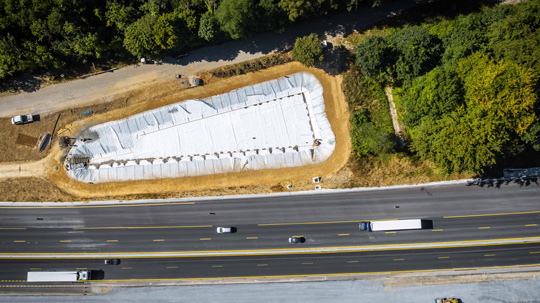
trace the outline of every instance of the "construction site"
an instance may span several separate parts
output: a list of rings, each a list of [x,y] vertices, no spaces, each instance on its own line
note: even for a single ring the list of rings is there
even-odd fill
[[[221,79],[206,73],[205,85],[187,89],[172,80],[107,97],[108,102],[41,116],[41,122],[24,125],[15,132],[4,131],[0,135],[12,142],[20,141],[15,149],[7,150],[3,155],[1,173],[5,178],[0,186],[5,190],[4,199],[8,201],[73,201],[103,199],[131,199],[153,197],[178,197],[210,195],[258,193],[293,190],[310,190],[345,187],[349,180],[349,173],[343,171],[351,152],[348,121],[349,115],[340,85],[340,76],[331,76],[318,69],[308,69],[297,63],[288,63],[257,72]],[[41,152],[30,141],[41,141],[50,126],[54,130],[50,146]],[[51,123],[58,119],[57,125]]]

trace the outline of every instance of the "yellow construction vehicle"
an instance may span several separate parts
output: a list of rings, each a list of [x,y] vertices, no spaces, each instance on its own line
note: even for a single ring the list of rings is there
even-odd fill
[[[435,298],[435,303],[460,303],[461,300],[456,298],[437,298],[436,300]]]

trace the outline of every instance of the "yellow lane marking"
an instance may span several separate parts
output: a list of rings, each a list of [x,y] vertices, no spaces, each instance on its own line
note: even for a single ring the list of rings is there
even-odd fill
[[[223,277],[201,278],[167,278],[145,279],[129,279],[107,280],[88,280],[91,282],[132,282],[136,281],[141,282],[147,282],[168,280],[173,281],[205,280],[239,279],[251,279],[274,278],[285,278],[304,277],[319,276],[323,275],[328,276],[341,276],[362,275],[385,274],[396,274],[409,273],[414,271],[407,270],[409,271],[396,271],[374,272],[357,272],[347,273],[305,274],[292,275],[258,276],[241,276]],[[441,269],[416,270],[413,272],[433,272],[467,270],[473,270],[491,268],[503,268],[501,267],[478,267],[476,268],[469,268],[457,269],[453,268]],[[528,265],[524,265],[504,266],[504,268],[515,268],[527,266],[540,266],[540,264],[532,264]]]
[[[286,225],[301,225],[320,224],[330,224],[349,223],[356,223],[366,221],[364,220],[355,220],[353,221],[339,221],[319,222],[312,222],[292,223],[274,223],[258,224],[258,226],[267,226]]]
[[[360,261],[347,261],[347,263],[357,263]]]
[[[162,239],[155,239],[152,241],[157,242],[162,242],[166,240]]]
[[[314,263],[312,262],[308,262],[304,263],[301,264],[305,265],[311,265]]]
[[[490,227],[478,227],[478,229],[490,229]]]
[[[302,235],[294,235],[296,236],[291,236],[294,237],[305,237]]]
[[[30,270],[40,270],[43,268],[30,268]]]
[[[384,232],[387,234],[393,234],[397,233],[394,231],[392,232]]]
[[[338,236],[348,236],[351,234],[338,234]]]
[[[59,242],[65,243],[69,243],[73,241],[69,240],[60,240]]]
[[[268,264],[257,264],[258,267],[261,267],[268,266]]]
[[[404,261],[404,259],[393,259],[393,261]]]
[[[117,254],[126,255],[122,258],[141,258],[140,255],[145,255],[144,258],[166,258],[201,257],[201,255],[187,256],[171,256],[171,254],[197,254],[220,253],[227,253],[226,256],[238,256],[233,253],[252,253],[263,252],[256,255],[277,255],[306,254],[339,253],[354,252],[361,248],[366,248],[361,251],[384,251],[407,250],[417,250],[441,248],[441,245],[458,244],[447,248],[488,246],[501,245],[514,245],[540,243],[539,237],[525,237],[523,238],[511,238],[484,240],[476,240],[458,241],[440,242],[410,243],[397,245],[392,248],[384,248],[390,244],[356,246],[321,247],[305,248],[288,248],[286,253],[282,253],[283,248],[277,249],[232,250],[224,251],[184,251],[162,252],[114,252]],[[0,259],[51,259],[50,255],[55,255],[54,259],[73,259],[88,255],[87,253],[0,253]],[[22,257],[20,258],[6,257],[1,256],[15,256],[20,255],[45,256],[43,257]],[[327,252],[313,251],[320,249],[343,249],[339,251],[331,251]],[[106,253],[92,253],[91,256],[109,255],[112,253],[108,252]],[[524,242],[512,243],[496,243],[502,241],[511,241],[521,240]],[[423,247],[409,247],[414,245],[430,245]],[[169,254],[166,256],[160,256],[165,253]],[[60,257],[58,256],[68,255],[68,257]],[[466,244],[477,242],[479,244]],[[223,255],[210,255],[213,257]],[[100,257],[90,257],[93,258],[102,258]],[[248,254],[244,254],[240,256],[245,256]]]
[[[26,230],[26,228],[0,228],[0,230]]]
[[[169,266],[167,268],[172,269],[176,269],[179,267],[177,266]]]
[[[438,257],[438,259],[449,259],[449,257],[447,256],[443,256],[445,257]]]
[[[224,266],[222,265],[212,265],[212,267],[216,268],[220,268]]]
[[[199,225],[197,226],[149,226],[121,227],[90,227],[72,228],[75,230],[91,230],[110,229],[164,229],[185,228],[201,228],[214,227],[211,225]]]
[[[107,242],[118,242],[118,240],[107,240]]]
[[[133,268],[131,267],[123,267],[120,269],[125,269],[128,270]]]
[[[434,229],[431,231],[443,231],[443,229]]]
[[[26,241],[24,240],[15,240],[12,242],[19,243],[23,243]]]
[[[200,238],[201,241],[211,240],[211,238]]]
[[[258,239],[258,237],[246,237],[246,239]]]
[[[529,227],[533,226],[537,226],[537,224],[526,224],[525,226]]]
[[[116,205],[118,204],[112,205],[92,205],[70,206],[61,206],[39,207],[22,207],[10,206],[0,207],[0,209],[54,209],[77,208],[103,208],[126,207],[135,207],[152,206],[156,206],[179,205],[192,205],[196,202],[172,202],[170,203],[158,203],[136,204]]]
[[[88,268],[75,268],[78,270],[86,270]]]
[[[486,257],[495,256],[495,254],[485,254],[484,256]]]
[[[503,213],[484,214],[473,215],[469,215],[453,216],[445,216],[442,218],[463,218],[474,217],[493,216],[512,215],[529,214],[540,213],[540,211],[530,211],[526,212],[521,212]]]
[[[540,252],[529,252],[529,254],[536,254],[540,253]]]

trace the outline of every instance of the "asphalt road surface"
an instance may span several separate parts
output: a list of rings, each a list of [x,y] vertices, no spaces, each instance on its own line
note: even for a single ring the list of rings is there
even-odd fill
[[[40,260],[25,260],[3,259],[0,264],[0,280],[24,280],[26,272],[30,270],[89,268],[106,270],[105,279],[142,279],[220,277],[250,275],[324,274],[354,272],[366,272],[511,265],[538,263],[540,247],[535,243],[526,244],[419,250],[376,250],[368,252],[263,256],[184,258],[123,258],[120,266],[103,266],[103,258],[92,254],[107,253],[112,256],[140,252],[261,250],[281,248],[297,248],[417,243],[537,237],[540,226],[540,186],[534,181],[526,183],[491,186],[460,185],[365,192],[208,201],[178,202],[172,204],[26,208],[3,207],[0,213],[0,252],[4,256],[19,253],[81,253],[80,259]],[[434,223],[431,229],[390,233],[382,232],[359,232],[357,223],[363,220],[421,218]],[[216,234],[216,226],[236,226],[238,232],[231,234]],[[287,238],[294,235],[303,235],[306,239],[305,243],[294,245],[288,243]]]

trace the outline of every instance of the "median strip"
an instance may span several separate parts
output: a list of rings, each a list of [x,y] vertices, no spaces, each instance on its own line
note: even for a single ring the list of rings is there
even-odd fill
[[[174,257],[205,257],[228,256],[278,255],[307,254],[335,253],[377,251],[385,251],[408,250],[449,248],[466,247],[473,247],[540,243],[540,237],[527,237],[523,238],[514,238],[445,242],[418,243],[375,245],[353,246],[325,247],[311,247],[291,248],[269,249],[213,251],[187,251],[165,252],[139,252],[89,253],[0,253],[0,259],[49,259],[53,258],[60,259],[93,258],[113,257],[120,258],[151,258]],[[212,238],[201,238],[201,240],[209,240]],[[540,253],[538,252],[529,252],[532,253]]]

